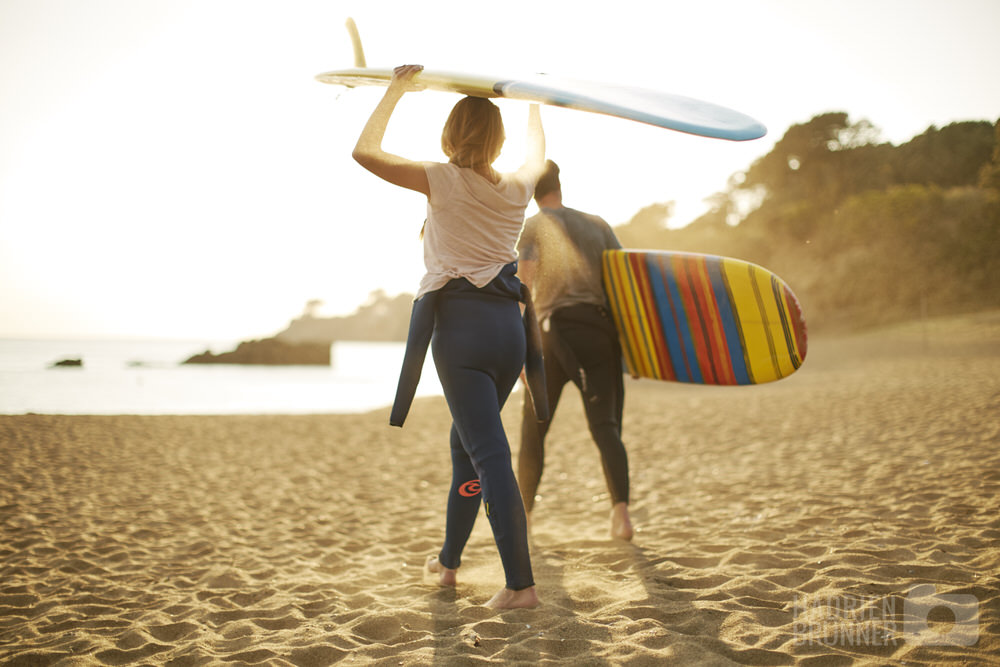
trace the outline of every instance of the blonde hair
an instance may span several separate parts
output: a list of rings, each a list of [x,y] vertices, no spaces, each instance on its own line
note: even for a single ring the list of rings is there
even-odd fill
[[[451,111],[442,131],[441,142],[442,149],[450,162],[460,167],[483,167],[491,165],[499,155],[505,139],[505,135],[502,118],[498,107],[488,99],[469,96],[459,101]]]

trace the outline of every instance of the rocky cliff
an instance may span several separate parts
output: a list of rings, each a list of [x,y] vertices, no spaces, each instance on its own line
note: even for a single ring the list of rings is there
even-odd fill
[[[216,354],[209,351],[195,355],[186,360],[184,364],[238,364],[261,365],[331,365],[331,345],[327,343],[291,343],[274,338],[240,342],[235,350]]]

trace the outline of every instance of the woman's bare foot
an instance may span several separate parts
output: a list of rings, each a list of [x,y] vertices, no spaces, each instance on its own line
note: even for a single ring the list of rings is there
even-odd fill
[[[496,594],[487,602],[485,606],[496,609],[536,608],[540,603],[534,586],[525,589],[515,591],[508,588],[504,588]]]
[[[434,556],[428,558],[426,565],[427,572],[439,574],[439,583],[443,586],[455,586],[457,578],[457,570],[444,567]]]
[[[628,508],[628,504],[624,502],[619,502],[612,507],[611,514],[611,537],[628,541],[633,538],[634,532],[630,519]]]

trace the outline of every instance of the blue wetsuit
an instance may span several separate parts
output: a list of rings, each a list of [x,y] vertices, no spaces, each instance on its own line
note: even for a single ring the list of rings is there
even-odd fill
[[[529,337],[538,331],[529,305],[525,323],[518,301],[527,296],[515,274],[517,264],[509,264],[490,284],[478,289],[464,278],[453,279],[439,290],[425,295],[415,303],[399,392],[390,422],[401,426],[418,378],[428,334],[435,364],[453,420],[450,435],[453,476],[447,505],[446,536],[438,558],[442,566],[456,570],[483,501],[506,576],[506,588],[521,590],[534,585],[528,548],[525,511],[511,462],[511,454],[500,413],[527,360],[529,383],[540,389],[532,394],[536,400],[544,400],[544,379],[541,375],[541,359],[537,341],[529,345]],[[537,406],[543,414],[548,410],[542,402]]]
[[[451,434],[452,483],[448,499],[446,533],[439,560],[445,567],[456,568],[477,516],[482,496],[507,579],[506,586],[514,591],[534,585],[526,536],[526,520],[517,482],[512,469],[510,448],[501,422],[500,411],[518,378],[525,355],[525,337],[518,301],[505,296],[483,294],[473,289],[450,289],[446,286],[439,297],[432,349],[436,367],[453,419]],[[476,479],[482,492],[476,494]]]

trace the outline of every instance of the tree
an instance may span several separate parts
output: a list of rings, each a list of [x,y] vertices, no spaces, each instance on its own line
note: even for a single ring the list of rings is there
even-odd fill
[[[1000,120],[998,120],[994,127],[994,145],[991,161],[983,166],[979,175],[979,186],[982,188],[1000,190]]]
[[[851,124],[845,112],[831,112],[816,116],[806,123],[792,126],[768,154],[758,160],[750,167],[741,183],[729,189],[728,210],[749,210],[743,223],[803,242],[812,236],[820,219],[846,197],[866,189],[884,187],[891,181],[891,171],[886,162],[889,145],[872,143],[878,139],[879,131],[866,119]]]
[[[615,232],[619,239],[625,247],[642,248],[662,248],[667,229],[667,223],[673,212],[674,202],[652,204],[641,209],[626,223],[615,228]]]
[[[844,112],[831,112],[816,116],[806,123],[791,126],[768,154],[759,159],[750,167],[740,188],[749,189],[762,185],[770,196],[778,196],[782,199],[799,199],[808,197],[815,193],[820,185],[815,177],[818,166],[825,162],[829,153],[841,147],[840,138],[851,136],[848,115]]]
[[[318,310],[322,307],[324,302],[319,299],[312,299],[307,302],[302,317],[311,318],[317,317]]]
[[[984,166],[990,163],[997,141],[993,126],[985,121],[954,123],[940,129],[933,126],[897,149],[894,159],[896,182],[926,185],[938,185],[944,188],[975,185]]]

